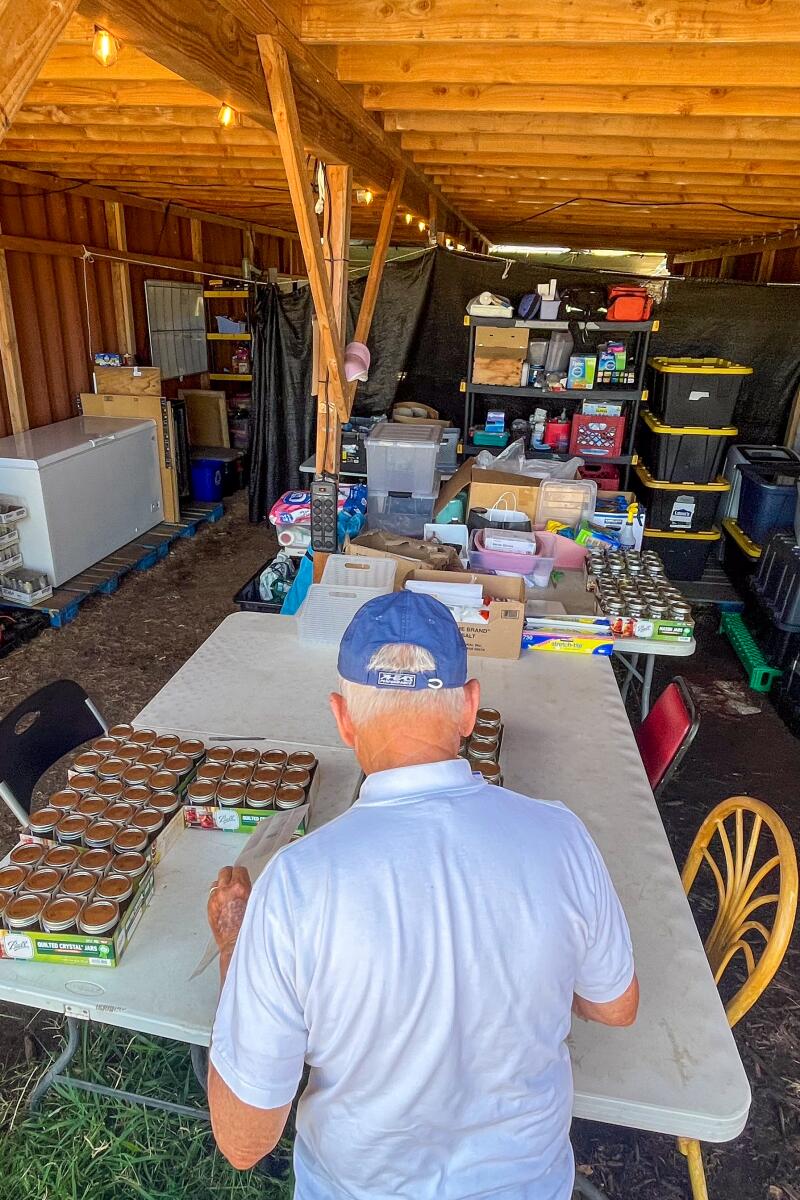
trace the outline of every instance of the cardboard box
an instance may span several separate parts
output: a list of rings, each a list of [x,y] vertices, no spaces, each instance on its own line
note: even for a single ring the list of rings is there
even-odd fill
[[[538,504],[538,490],[541,480],[523,475],[476,467],[473,459],[467,459],[449,480],[442,483],[434,509],[435,515],[462,491],[468,491],[468,508],[481,507],[492,507],[503,495],[509,502],[508,507],[516,507],[535,521]]]
[[[383,531],[374,531],[345,542],[344,553],[381,558],[391,558],[396,562],[395,590],[400,590],[409,574],[423,565],[434,570],[461,569],[458,554],[451,546],[436,546],[419,539],[408,538]]]
[[[593,526],[605,532],[614,533],[621,529],[622,525],[627,519],[627,514],[613,513],[600,513],[596,512],[590,521]],[[634,542],[634,549],[641,550],[646,520],[646,513],[644,507],[639,503],[638,512],[633,522]],[[623,496],[627,504],[636,503],[637,499],[633,492],[598,491],[597,498],[598,503],[603,500],[611,500],[617,496]]]
[[[529,336],[528,329],[481,326],[476,329],[472,379],[473,383],[501,386],[521,386]]]
[[[94,372],[95,392],[116,395],[148,395],[158,397],[162,396],[161,369],[156,367],[120,367],[95,365]]]
[[[469,653],[493,658],[518,659],[520,652],[525,613],[525,584],[520,576],[496,576],[470,572],[432,571],[421,569],[414,572],[411,579],[436,583],[480,583],[485,597],[489,597],[487,624],[459,623]]]
[[[131,937],[154,893],[154,869],[152,864],[141,878],[128,908],[111,936],[96,936],[81,934],[68,934],[4,929],[0,920],[0,958],[14,959],[32,962],[68,964],[74,966],[113,967],[117,966]]]

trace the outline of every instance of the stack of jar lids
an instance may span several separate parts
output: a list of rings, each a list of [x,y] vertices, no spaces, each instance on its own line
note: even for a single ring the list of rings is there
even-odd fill
[[[483,775],[487,782],[498,784],[503,782],[501,770],[498,762],[503,733],[503,724],[500,712],[492,708],[480,708],[477,713],[475,725],[469,737],[462,741],[461,754],[468,759],[474,771]]]
[[[147,860],[141,851],[97,847],[81,850],[75,845],[63,844],[51,847],[38,842],[22,842],[12,850],[7,863],[0,867],[0,926],[9,930],[41,931],[57,934],[78,933],[93,936],[111,936],[129,904],[147,867]]]
[[[183,740],[173,734],[159,736],[152,730],[135,730],[131,725],[117,725],[76,756],[68,771],[68,786],[51,795],[45,807],[29,816],[29,832],[35,836],[62,844],[97,849],[144,852],[181,805],[180,790],[205,754],[203,743],[196,740]]]
[[[253,747],[232,748],[227,746],[216,746],[207,749],[205,760],[186,791],[186,802],[191,805],[257,809],[294,809],[305,803],[317,765],[317,759],[311,751],[288,751],[276,748],[261,751]]]

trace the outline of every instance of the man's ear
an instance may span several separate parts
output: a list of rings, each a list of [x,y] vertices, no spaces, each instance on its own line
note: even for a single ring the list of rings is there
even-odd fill
[[[480,704],[480,685],[477,679],[469,679],[464,687],[464,706],[459,731],[463,737],[469,736],[473,729]]]
[[[353,748],[355,741],[355,735],[344,697],[338,693],[331,693],[329,699],[331,710],[335,720],[340,737],[345,746]]]

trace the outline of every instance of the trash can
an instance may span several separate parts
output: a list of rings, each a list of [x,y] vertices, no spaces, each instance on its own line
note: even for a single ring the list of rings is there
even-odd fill
[[[217,502],[222,500],[224,467],[223,463],[217,460],[202,460],[191,461],[191,489],[193,501],[202,502]]]

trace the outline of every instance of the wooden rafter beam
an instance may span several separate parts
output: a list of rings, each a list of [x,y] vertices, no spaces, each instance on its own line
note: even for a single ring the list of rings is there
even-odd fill
[[[800,86],[800,56],[788,54],[782,44],[755,44],[748,47],[745,72],[742,46],[719,43],[645,43],[634,46],[616,39],[609,44],[541,42],[536,45],[536,62],[546,64],[547,81],[579,79],[584,87],[649,86],[741,87],[744,76],[749,86],[791,88]],[[442,85],[472,83],[529,85],[531,76],[530,55],[509,53],[507,46],[464,42],[457,47],[416,42],[399,46],[376,43],[347,43],[338,47],[337,74],[342,82],[359,84],[422,83]]]
[[[369,269],[355,330],[355,341],[366,344],[368,340],[397,212],[397,203],[402,190],[402,172],[393,181],[384,201],[378,233],[376,237]],[[350,400],[351,408],[355,395],[357,384],[353,381],[350,385]]]
[[[682,0],[681,4],[666,5],[659,0],[643,0],[635,5],[626,0],[597,0],[588,21],[584,4],[559,0],[541,0],[533,9],[523,0],[498,0],[490,6],[481,6],[470,0],[439,0],[423,5],[412,0],[376,5],[370,0],[305,0],[302,12],[302,36],[311,42],[405,42],[423,40],[428,43],[509,42],[517,46],[550,41],[573,42],[580,46],[593,42],[625,42],[672,42],[800,43],[800,27],[795,0],[771,0],[770,4],[751,7],[738,0],[719,0],[712,6],[705,0]]]
[[[631,159],[652,159],[656,167],[661,159],[686,159],[686,168],[691,169],[691,162],[707,162],[746,163],[755,158],[777,161],[782,160],[796,165],[800,159],[800,141],[759,141],[755,143],[744,139],[714,140],[662,137],[627,137],[614,134],[612,141],[614,155]],[[582,161],[603,161],[602,144],[598,142],[596,151],[579,126],[575,126],[571,134],[565,136],[529,135],[523,139],[518,135],[500,132],[488,133],[450,133],[406,132],[401,135],[401,143],[405,149],[413,151],[440,151],[445,155],[451,151],[472,153],[517,154],[522,148],[527,155],[537,155],[545,164],[549,158],[574,154]]]
[[[800,247],[800,233],[793,231],[774,236],[758,237],[755,242],[751,239],[741,239],[721,245],[678,253],[673,258],[677,264],[683,263],[705,261],[722,257],[735,257],[748,254],[773,252],[779,250]]]
[[[77,7],[77,0],[25,0],[24,4],[16,0],[0,0],[0,28],[3,32],[0,38],[0,141],[11,126],[28,90],[36,78],[73,12]]]
[[[796,176],[796,165],[789,160],[753,158],[741,159],[725,159],[653,158],[646,156],[631,158],[609,152],[606,156],[590,154],[531,154],[525,150],[513,151],[420,150],[414,153],[417,163],[444,165],[493,166],[521,166],[538,167],[545,170],[575,171],[588,170],[595,172],[601,170],[649,174],[651,169],[674,175],[676,183],[689,179],[696,173],[744,174],[754,176],[766,174]]]
[[[271,35],[263,35],[257,40],[277,134],[287,175],[288,184],[318,323],[323,364],[328,376],[328,397],[342,421],[348,421],[349,414],[344,367],[343,345],[338,332],[338,320],[325,267],[314,203],[305,163],[304,145],[287,56],[282,46]]]

